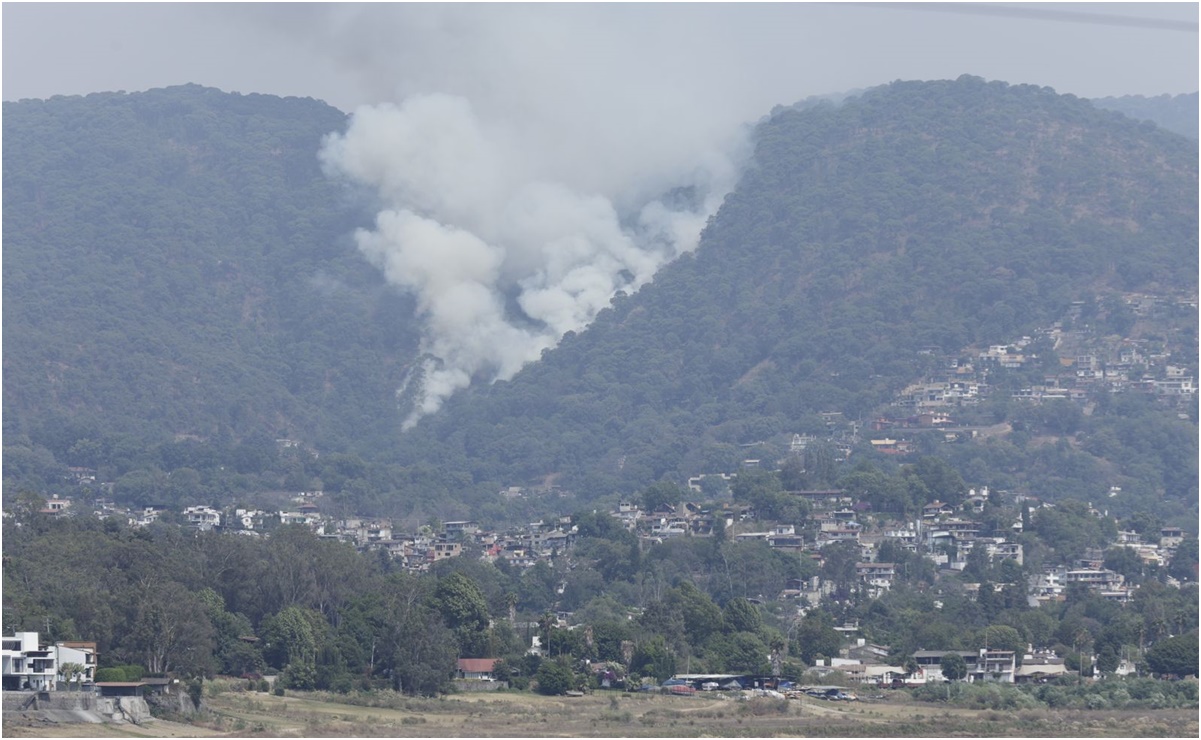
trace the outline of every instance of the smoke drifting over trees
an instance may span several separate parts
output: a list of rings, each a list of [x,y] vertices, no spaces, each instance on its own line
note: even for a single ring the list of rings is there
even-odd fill
[[[965,73],[1016,83],[1034,82],[1079,95],[1174,92],[1196,87],[1196,8],[1182,12],[1171,5],[1108,6],[1101,12],[945,8],[929,4],[608,4],[218,3],[79,6],[69,16],[31,4],[6,9],[5,92],[11,97],[153,87],[189,81],[236,91],[312,96],[356,113],[350,130],[331,140],[324,159],[328,171],[377,189],[380,217],[358,237],[363,252],[421,304],[427,369],[411,422],[473,379],[505,378],[568,330],[581,328],[617,290],[635,290],[665,261],[688,248],[734,179],[743,126],[778,106],[813,95],[872,87],[889,79],[953,79]],[[456,268],[469,255],[479,263]]]
[[[745,143],[743,126],[729,115],[704,115],[692,106],[665,107],[663,82],[614,85],[611,79],[548,79],[542,91],[512,89],[499,74],[499,90],[472,89],[464,94],[435,90],[407,93],[400,102],[358,107],[345,132],[330,135],[320,155],[328,173],[373,189],[381,205],[374,224],[356,233],[358,247],[395,285],[415,295],[423,325],[422,364],[399,393],[414,405],[405,427],[438,410],[445,399],[474,381],[506,380],[569,332],[584,328],[618,291],[632,292],[650,280],[659,266],[696,246],[702,228],[733,184]],[[558,49],[561,65],[548,58],[548,69],[573,67],[568,50]],[[425,83],[463,90],[452,79],[432,75]],[[511,54],[496,63],[502,68],[529,62]],[[529,102],[519,111],[513,100]]]

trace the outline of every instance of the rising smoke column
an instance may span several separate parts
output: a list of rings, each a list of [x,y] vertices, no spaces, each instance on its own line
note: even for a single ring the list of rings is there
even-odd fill
[[[481,123],[467,100],[449,94],[412,96],[399,105],[362,106],[353,115],[345,133],[328,136],[320,155],[327,172],[375,189],[383,205],[372,228],[354,234],[360,251],[383,271],[389,282],[415,295],[423,328],[421,350],[424,357],[414,406],[404,425],[409,429],[421,416],[436,412],[447,397],[477,380],[509,379],[568,332],[583,329],[618,291],[632,292],[650,280],[661,264],[696,246],[700,230],[729,188],[733,167],[725,162],[717,174],[697,167],[683,184],[703,193],[692,210],[672,208],[657,199],[641,205],[634,214],[620,214],[607,194],[582,192],[565,183],[543,179],[535,164],[514,146],[515,132]],[[514,300],[520,311],[506,310],[507,301]]]
[[[630,294],[649,281],[663,264],[696,246],[702,228],[732,186],[748,146],[743,114],[713,102],[708,89],[721,75],[696,68],[719,53],[693,28],[694,50],[661,43],[681,33],[675,16],[629,18],[592,6],[400,6],[381,10],[340,7],[318,13],[324,48],[378,86],[378,99],[399,101],[356,108],[344,133],[329,135],[320,154],[327,173],[373,190],[381,204],[373,225],[355,233],[360,252],[381,269],[389,282],[415,296],[422,328],[421,361],[397,396],[412,404],[405,428],[437,410],[448,396],[472,383],[509,379],[568,332],[584,329],[620,290]]]

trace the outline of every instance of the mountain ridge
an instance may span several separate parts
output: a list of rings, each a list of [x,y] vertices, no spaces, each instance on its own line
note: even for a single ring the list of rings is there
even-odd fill
[[[314,440],[344,439],[351,425],[330,422],[329,405],[347,402],[346,375],[363,374],[341,349],[384,344],[382,355],[410,354],[417,340],[393,319],[372,318],[382,305],[402,316],[407,300],[386,288],[377,274],[359,257],[347,235],[362,215],[321,171],[315,153],[323,137],[345,124],[345,114],[313,99],[231,94],[193,84],[130,94],[113,93],[5,104],[5,188],[6,418],[44,420],[47,414],[70,417],[78,425],[153,437],[184,434],[203,437],[304,434]],[[306,347],[327,370],[303,367]],[[399,382],[399,371],[391,381],[370,381],[377,393]]]
[[[737,467],[737,446],[792,424],[801,432],[818,410],[864,413],[922,368],[918,348],[936,345],[946,352],[1056,318],[1077,295],[1106,284],[1124,288],[1196,284],[1195,146],[1178,137],[1034,86],[1012,86],[966,77],[956,81],[893,84],[839,105],[780,110],[759,128],[756,160],[709,225],[697,250],[666,267],[635,296],[620,298],[582,335],[570,337],[508,384],[473,390],[449,404],[448,412],[401,440],[401,460],[433,454],[424,439],[452,440],[469,454],[448,464],[471,466],[470,453],[494,454],[493,467],[475,465],[476,476],[489,477],[498,468],[531,481],[572,466],[580,477],[564,476],[563,486],[591,491],[630,490],[641,481]],[[1026,126],[1018,140],[986,124],[1005,111],[1033,116],[1023,105],[1035,105],[1048,129]],[[1028,155],[985,170],[985,153],[1023,146]],[[940,116],[944,138],[927,147],[928,119]],[[594,441],[572,447],[548,430],[554,428]],[[906,321],[908,346],[898,347],[894,315]],[[921,292],[889,277],[899,272],[918,280]],[[1036,180],[1040,198],[1014,207]],[[1075,170],[1104,150],[1112,153],[1090,169]],[[855,174],[858,190],[838,178],[838,169]],[[871,138],[872,129],[894,132],[886,144]],[[949,179],[940,186],[921,179],[933,171]],[[542,469],[500,462],[541,459]],[[656,314],[654,331],[636,322]],[[625,329],[625,346],[606,343]],[[954,240],[978,239],[973,251]],[[989,179],[995,173],[1010,178],[1001,186]],[[909,160],[889,153],[902,145]],[[708,434],[707,446],[689,442]],[[1002,198],[1004,211],[986,199]],[[689,301],[700,292],[711,300]],[[617,378],[636,379],[624,388]]]
[[[653,481],[737,469],[746,445],[784,434],[824,432],[823,411],[859,419],[929,369],[935,355],[1008,338],[1061,317],[1074,300],[1136,289],[1196,292],[1196,142],[1046,88],[965,78],[891,84],[834,103],[809,101],[776,109],[758,125],[755,161],[707,227],[698,249],[668,265],[634,296],[619,294],[585,331],[570,334],[512,380],[470,389],[406,435],[398,432],[405,412],[394,398],[418,359],[413,299],[391,289],[350,243],[350,230],[371,221],[361,198],[323,177],[314,155],[322,138],[345,123],[344,114],[314,100],[233,95],[193,85],[148,93],[5,104],[5,258],[5,434],[74,466],[118,459],[117,476],[151,466],[171,470],[182,453],[166,443],[160,459],[128,452],[112,435],[134,435],[146,446],[171,437],[236,450],[239,470],[260,474],[241,488],[307,485],[318,480],[349,501],[466,515],[496,508],[497,489],[552,481],[581,503],[637,491]],[[279,436],[319,448],[323,460],[269,467]],[[332,455],[356,451],[373,462]],[[85,125],[76,112],[96,107]]]

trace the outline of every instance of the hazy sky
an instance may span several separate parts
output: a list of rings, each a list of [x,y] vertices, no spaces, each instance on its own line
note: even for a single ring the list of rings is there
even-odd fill
[[[953,78],[965,73],[1016,83],[1033,83],[1085,97],[1193,92],[1198,89],[1197,3],[697,4],[502,5],[67,3],[3,3],[3,99],[118,90],[132,91],[191,82],[228,90],[317,97],[346,110],[416,92],[449,92],[475,99],[486,88],[519,89],[515,105],[543,90],[559,94],[564,80],[602,105],[609,87],[660,81],[669,94],[699,96],[753,119],[777,103],[902,79]],[[1179,23],[1191,31],[1131,22],[1120,26],[1124,17]]]

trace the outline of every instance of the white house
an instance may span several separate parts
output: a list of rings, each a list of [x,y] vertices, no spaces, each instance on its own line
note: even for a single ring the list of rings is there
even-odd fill
[[[190,506],[185,508],[183,513],[190,525],[205,532],[215,527],[220,527],[221,523],[221,513],[209,506],[202,505],[198,506]]]
[[[19,632],[11,636],[3,636],[2,641],[2,664],[0,668],[4,691],[24,690],[45,691],[54,690],[57,671],[56,650],[51,646],[39,645],[38,632]]]
[[[57,680],[64,684],[68,684],[71,677],[66,675],[62,671],[64,665],[75,664],[81,667],[81,672],[75,678],[75,682],[81,684],[89,684],[94,682],[97,664],[96,653],[96,643],[72,642],[60,642],[55,645]]]
[[[937,683],[947,680],[943,675],[941,663],[944,656],[955,651],[963,658],[966,669],[965,680],[969,682],[991,682],[1014,683],[1015,653],[1011,651],[981,649],[977,652],[962,651],[918,650],[913,656],[919,667],[919,673],[915,678],[921,682],[930,682]]]

